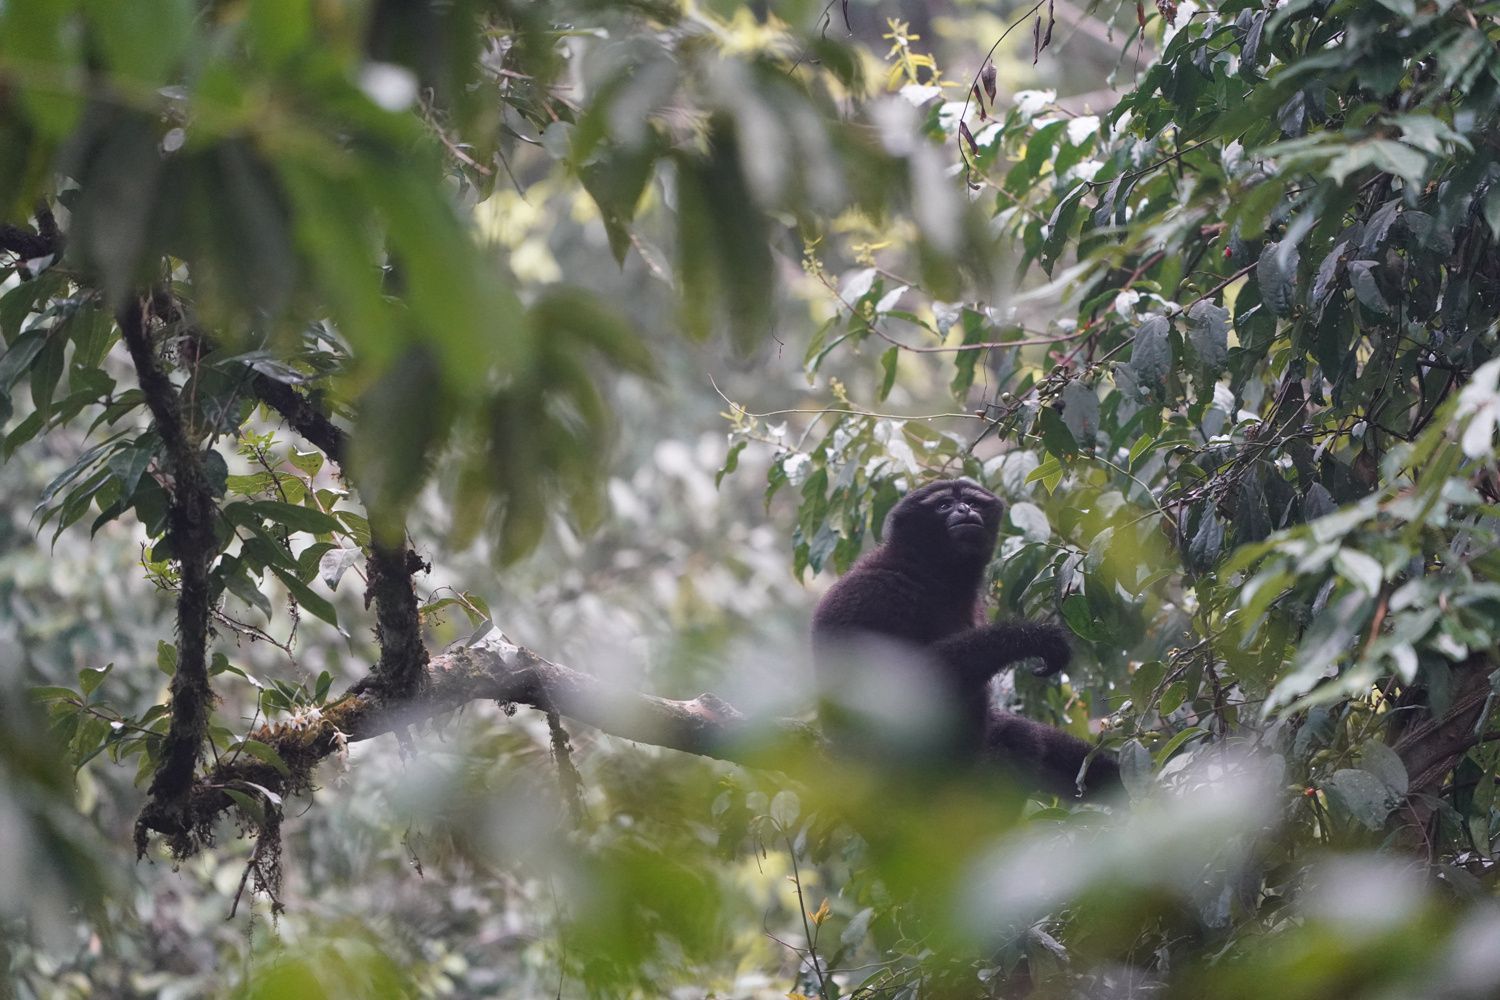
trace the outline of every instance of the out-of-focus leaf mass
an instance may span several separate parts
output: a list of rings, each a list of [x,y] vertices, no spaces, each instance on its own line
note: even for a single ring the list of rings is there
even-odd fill
[[[1311,0],[1005,5],[351,0],[0,0],[0,721],[0,996],[445,996],[1026,997],[1486,997],[1500,992],[1494,878],[1500,623],[1500,323],[1500,3]],[[1103,807],[1027,796],[983,768],[937,773],[766,754],[756,769],[639,745],[508,704],[396,722],[396,738],[325,738],[317,772],[252,734],[310,732],[377,659],[373,557],[410,547],[422,638],[433,652],[494,628],[628,688],[686,700],[709,688],[751,717],[735,734],[754,746],[757,718],[811,713],[802,630],[816,595],[797,582],[849,569],[907,487],[936,476],[976,478],[1008,503],[986,593],[990,613],[1060,620],[1074,635],[1065,677],[1002,676],[997,702],[1093,741],[1119,761],[1125,796]],[[165,756],[175,691],[198,663],[212,686],[198,780],[240,763],[297,784],[294,799],[248,779],[220,785],[196,855],[135,863],[131,827]],[[197,559],[207,563],[207,648],[173,618]],[[878,709],[910,722],[923,699],[889,698]],[[183,520],[188,484],[212,516]]]

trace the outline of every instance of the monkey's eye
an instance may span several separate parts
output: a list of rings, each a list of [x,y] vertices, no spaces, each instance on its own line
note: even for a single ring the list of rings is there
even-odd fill
[[[945,512],[952,509],[954,505],[953,500],[944,500],[939,505],[938,510],[941,512]]]

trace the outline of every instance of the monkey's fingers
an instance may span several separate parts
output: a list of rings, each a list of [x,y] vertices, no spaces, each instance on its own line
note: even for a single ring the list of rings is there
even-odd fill
[[[1053,625],[1039,625],[1037,639],[1037,652],[1043,662],[1032,670],[1037,676],[1051,676],[1065,670],[1071,660],[1071,651],[1066,632],[1060,627]]]

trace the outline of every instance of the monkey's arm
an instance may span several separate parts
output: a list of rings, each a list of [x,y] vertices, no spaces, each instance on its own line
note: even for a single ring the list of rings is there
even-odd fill
[[[1010,713],[992,712],[985,741],[985,755],[1012,773],[1020,783],[1067,798],[1080,797],[1078,775],[1093,748],[1088,742],[1038,722]],[[1088,800],[1111,796],[1122,788],[1118,766],[1112,755],[1101,753],[1089,761],[1081,797]]]
[[[1015,620],[987,624],[950,635],[932,644],[931,649],[957,676],[959,680],[969,683],[983,683],[1008,664],[1024,659],[1039,658],[1044,662],[1044,669],[1037,672],[1050,675],[1059,672],[1068,665],[1070,653],[1065,631],[1058,626],[1048,623]]]

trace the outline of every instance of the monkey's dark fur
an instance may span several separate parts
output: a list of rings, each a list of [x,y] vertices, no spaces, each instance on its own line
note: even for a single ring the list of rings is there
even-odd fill
[[[996,544],[1005,505],[995,496],[972,482],[944,480],[916,488],[897,503],[886,522],[884,544],[861,559],[821,600],[813,618],[813,637],[819,673],[826,675],[840,648],[872,636],[921,649],[956,716],[946,742],[948,753],[968,759],[988,759],[1005,767],[1018,782],[1067,797],[1078,795],[1076,777],[1091,748],[1088,743],[1044,724],[991,708],[987,687],[990,679],[1006,665],[1028,658],[1040,658],[1048,675],[1066,667],[1070,654],[1065,632],[1053,624],[1022,621],[986,622],[981,597],[985,571]],[[1084,784],[1085,797],[1108,792],[1120,785],[1117,764],[1102,754],[1091,761]]]

